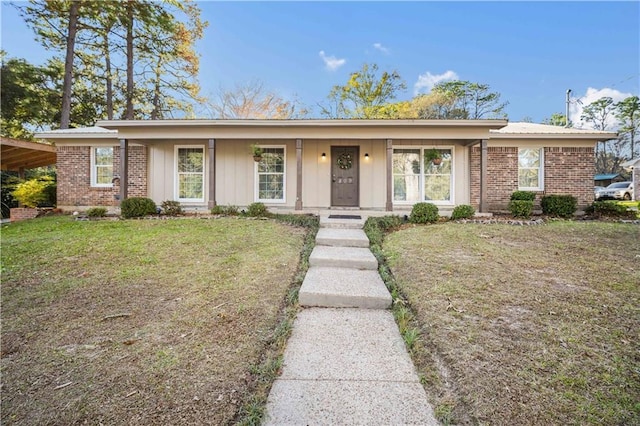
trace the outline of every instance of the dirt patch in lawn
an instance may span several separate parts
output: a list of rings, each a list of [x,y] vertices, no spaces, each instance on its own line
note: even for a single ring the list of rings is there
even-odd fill
[[[447,423],[530,425],[539,424],[640,424],[640,245],[640,226],[626,224],[570,222],[559,221],[536,227],[497,225],[446,224],[408,227],[385,237],[384,250],[396,280],[416,317],[421,339],[413,352],[440,421]]]
[[[9,225],[2,228],[2,424],[228,424],[236,417],[239,407],[250,399],[256,376],[252,373],[274,332],[286,296],[296,273],[305,231],[269,220],[259,221],[222,218],[209,220],[73,222],[69,217],[56,217]]]

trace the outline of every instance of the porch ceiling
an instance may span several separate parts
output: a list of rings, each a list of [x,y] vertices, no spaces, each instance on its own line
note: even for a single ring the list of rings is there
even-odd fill
[[[18,140],[4,137],[0,139],[1,153],[1,169],[7,171],[19,171],[23,169],[30,169],[55,164],[57,159],[56,150],[54,146],[33,142]]]

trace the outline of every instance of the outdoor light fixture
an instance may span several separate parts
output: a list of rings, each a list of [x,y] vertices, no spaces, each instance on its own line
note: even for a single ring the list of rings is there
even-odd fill
[[[367,161],[369,158],[369,154],[367,153],[366,152],[364,156]]]
[[[326,154],[324,151],[321,155],[321,156],[324,160],[326,158]]]

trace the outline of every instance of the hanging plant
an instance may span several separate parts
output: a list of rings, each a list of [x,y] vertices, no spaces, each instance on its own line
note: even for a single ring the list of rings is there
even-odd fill
[[[426,161],[430,161],[435,165],[440,165],[442,161],[442,154],[436,149],[431,149],[425,152],[425,159]]]
[[[337,164],[340,169],[345,170],[351,169],[353,164],[353,158],[351,154],[349,153],[343,153],[338,156],[337,160]]]
[[[259,162],[262,160],[263,149],[258,145],[253,143],[250,147],[251,149],[254,161]]]

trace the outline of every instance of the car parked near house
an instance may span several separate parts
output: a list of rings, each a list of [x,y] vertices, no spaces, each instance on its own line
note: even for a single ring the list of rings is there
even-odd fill
[[[596,192],[595,200],[617,199],[622,200],[630,200],[632,196],[633,190],[633,184],[629,181],[624,182],[619,182],[613,183],[608,186],[600,191]]]
[[[603,186],[594,186],[594,198],[596,201],[599,197],[599,192],[606,188]]]

